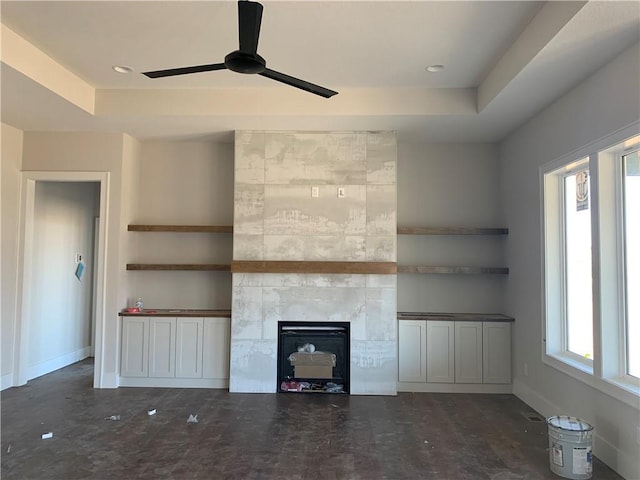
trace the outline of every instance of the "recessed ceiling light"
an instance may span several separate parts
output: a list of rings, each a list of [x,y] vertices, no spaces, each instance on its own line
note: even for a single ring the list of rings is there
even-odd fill
[[[122,65],[115,65],[112,67],[114,71],[118,73],[125,74],[131,73],[135,70],[133,68],[128,66]]]
[[[444,68],[444,66],[439,64],[433,64],[435,65],[430,65],[425,68],[425,70],[432,73],[436,73],[442,71]]]

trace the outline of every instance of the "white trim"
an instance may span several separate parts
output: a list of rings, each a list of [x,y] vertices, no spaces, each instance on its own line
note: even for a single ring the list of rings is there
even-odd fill
[[[82,360],[90,356],[91,350],[91,346],[87,346],[80,349],[28,367],[28,376],[30,380],[49,373]]]
[[[536,411],[537,412],[546,417],[563,413],[558,406],[549,401],[546,397],[542,396],[539,391],[531,388],[525,383],[518,378],[515,378],[513,384],[513,394]]]
[[[96,275],[94,274],[92,285],[91,319],[91,332],[90,336],[91,348],[91,356],[95,356],[96,332],[97,306],[97,288]],[[99,254],[100,224],[100,218],[95,216],[93,229],[94,237],[92,257],[92,261],[94,266],[94,273],[95,271],[95,266],[98,264]]]
[[[94,379],[94,388],[102,388],[104,383],[104,331],[106,324],[106,260],[108,240],[107,229],[109,215],[109,204],[110,172],[92,172],[22,171],[21,176],[20,219],[18,251],[18,277],[16,323],[14,342],[14,375],[13,385],[24,385],[29,379],[28,359],[30,318],[30,295],[33,273],[33,235],[35,192],[35,186],[37,181],[66,182],[100,182],[100,229],[98,243],[98,261],[95,267],[96,292],[96,321]]]
[[[511,384],[464,384],[442,383],[401,382],[397,382],[397,392],[439,393],[471,393],[494,394],[510,394],[514,392]]]
[[[584,146],[546,163],[540,167],[541,174],[548,173],[559,169],[577,159],[588,157],[593,152],[608,151],[611,147],[635,136],[637,136],[640,130],[640,121],[635,121],[630,124],[610,134],[604,136],[587,144]]]
[[[147,387],[170,388],[200,388],[223,389],[229,389],[229,379],[215,379],[179,378],[133,377],[121,377],[119,379],[119,387]]]
[[[13,373],[9,373],[0,377],[0,390],[4,390],[6,389],[14,386],[13,381],[14,376]]]

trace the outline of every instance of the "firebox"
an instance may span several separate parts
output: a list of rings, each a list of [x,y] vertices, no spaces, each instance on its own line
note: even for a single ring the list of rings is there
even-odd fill
[[[278,365],[277,390],[281,392],[312,393],[349,393],[350,335],[350,326],[348,322],[298,322],[284,321],[278,323]]]

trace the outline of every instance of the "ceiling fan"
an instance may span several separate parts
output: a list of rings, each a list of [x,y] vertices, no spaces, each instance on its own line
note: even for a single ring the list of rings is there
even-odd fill
[[[149,78],[157,78],[226,69],[239,73],[250,74],[257,74],[315,94],[327,98],[339,93],[323,87],[267,68],[265,59],[256,53],[257,51],[263,7],[260,3],[246,0],[239,0],[238,5],[239,31],[239,49],[226,55],[223,63],[218,63],[145,72],[142,73]]]

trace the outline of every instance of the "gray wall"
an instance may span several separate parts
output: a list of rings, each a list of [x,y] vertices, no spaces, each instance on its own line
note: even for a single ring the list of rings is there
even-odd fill
[[[640,111],[639,48],[637,44],[555,102],[507,138],[500,146],[502,181],[502,202],[510,232],[507,251],[507,262],[511,270],[507,283],[504,312],[515,317],[514,332],[515,373],[514,393],[545,415],[567,414],[581,417],[595,425],[595,454],[627,478],[639,478],[637,431],[639,410],[542,363],[543,297],[541,226],[541,188],[539,182],[539,169],[541,165],[573,152],[638,120]],[[528,376],[523,375],[525,362],[528,366]]]
[[[491,144],[400,144],[398,148],[398,226],[460,227],[506,227],[501,215],[499,163],[497,148]],[[502,313],[506,275],[444,275],[398,274],[398,311],[460,312]],[[400,235],[398,239],[398,265],[488,266],[505,267],[504,252],[506,241],[505,236],[444,236]]]
[[[138,178],[130,194],[137,204],[132,209],[131,223],[151,224],[206,225],[233,225],[233,145],[204,142],[178,142],[150,141],[141,144]],[[172,308],[227,309],[231,307],[231,276],[229,272],[157,271],[131,271],[126,273],[130,283],[126,296],[131,304],[139,295],[143,298],[146,308]],[[123,263],[230,263],[232,256],[232,235],[221,233],[157,233],[127,232],[126,237],[130,250]]]

